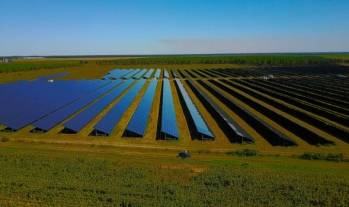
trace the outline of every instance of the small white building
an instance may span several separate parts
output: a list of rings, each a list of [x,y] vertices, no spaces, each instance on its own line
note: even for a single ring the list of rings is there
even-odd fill
[[[6,57],[1,57],[0,60],[1,63],[9,63],[10,61],[10,59]]]

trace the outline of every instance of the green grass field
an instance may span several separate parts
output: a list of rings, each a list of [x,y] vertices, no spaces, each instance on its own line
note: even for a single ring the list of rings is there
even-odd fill
[[[7,206],[348,206],[349,186],[349,164],[345,162],[307,161],[298,158],[269,156],[242,157],[220,154],[193,154],[191,159],[183,160],[176,158],[176,154],[171,152],[154,153],[150,150],[140,151],[120,148],[89,146],[32,144],[18,143],[2,143],[0,154],[0,206]]]

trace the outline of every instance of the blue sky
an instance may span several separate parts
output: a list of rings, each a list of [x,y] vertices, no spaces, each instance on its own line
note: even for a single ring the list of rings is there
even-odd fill
[[[66,55],[111,54],[168,54],[191,53],[244,53],[267,52],[296,52],[349,51],[349,0],[343,0],[174,0],[131,0],[127,1],[109,0],[0,0],[0,55]]]

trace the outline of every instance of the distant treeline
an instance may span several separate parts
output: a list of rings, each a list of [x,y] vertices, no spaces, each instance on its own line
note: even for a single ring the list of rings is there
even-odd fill
[[[4,63],[0,63],[0,73],[8,72],[25,71],[32,70],[47,69],[51,69],[62,68],[79,66],[82,63],[79,61],[32,61],[24,62],[26,61],[20,62],[19,60],[18,62],[14,61],[16,62]]]
[[[342,59],[338,58],[334,58],[331,60],[337,63],[349,63],[349,59]]]
[[[163,56],[147,57],[139,58],[123,59],[105,60],[101,60],[97,61],[97,64],[104,65],[140,65],[163,64],[238,64],[255,65],[259,66],[263,65],[274,66],[295,66],[318,65],[326,65],[331,64],[336,62],[335,60],[318,56],[306,55],[245,55],[247,56],[239,55],[234,56]]]

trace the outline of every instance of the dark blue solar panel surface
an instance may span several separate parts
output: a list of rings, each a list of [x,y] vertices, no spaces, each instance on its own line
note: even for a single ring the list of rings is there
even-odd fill
[[[163,82],[162,94],[161,123],[161,128],[160,132],[164,134],[170,138],[177,138],[178,140],[178,130],[176,122],[176,115],[174,107],[173,99],[171,89],[170,82],[168,79],[164,79]]]
[[[51,113],[73,102],[83,95],[88,93],[103,85],[106,81],[97,80],[92,81],[56,81],[52,82],[42,81],[27,81],[14,83],[2,88],[0,95],[1,100],[8,100],[0,102],[0,123],[1,123],[14,130],[18,130]]]
[[[142,98],[140,103],[136,110],[127,126],[126,130],[138,136],[142,136],[144,135],[152,105],[158,81],[156,80],[151,80],[147,89],[143,97]]]
[[[148,71],[144,76],[144,78],[151,78],[153,73],[154,69],[152,69],[148,70]]]
[[[62,122],[70,116],[75,113],[82,109],[102,95],[112,89],[116,86],[121,83],[121,80],[117,80],[115,81],[106,81],[106,85],[105,85],[93,92],[88,94],[87,95],[82,97],[78,100],[67,106],[59,110],[58,110],[51,114],[39,120],[33,124],[36,128],[45,131],[47,131]]]
[[[157,69],[154,76],[155,78],[159,79],[161,74],[161,70],[159,69]]]
[[[128,91],[126,95],[122,97],[122,98],[108,113],[101,121],[96,124],[94,128],[98,133],[102,133],[107,135],[111,135],[112,131],[121,118],[124,113],[135,98],[144,85],[146,81],[144,80],[140,80]]]
[[[187,93],[182,83],[179,79],[175,79],[176,83],[179,89],[179,92],[185,103],[185,107],[187,108],[194,123],[193,123],[195,127],[197,133],[202,135],[206,137],[210,137],[212,138],[214,137],[209,128],[202,117],[200,113],[192,101],[190,97]]]
[[[72,119],[66,123],[64,125],[65,129],[67,129],[73,132],[78,132],[85,126],[95,117],[114,100],[125,90],[131,85],[133,81],[131,80],[127,80],[115,89],[101,99],[85,110],[80,113]]]

